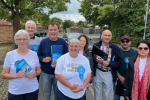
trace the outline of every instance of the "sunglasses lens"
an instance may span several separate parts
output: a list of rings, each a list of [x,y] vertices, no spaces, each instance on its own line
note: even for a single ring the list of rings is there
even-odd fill
[[[124,42],[129,43],[129,41],[128,41],[121,41],[122,43],[126,43]]]

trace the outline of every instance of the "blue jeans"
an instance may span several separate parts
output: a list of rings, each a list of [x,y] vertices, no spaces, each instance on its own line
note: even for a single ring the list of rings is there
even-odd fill
[[[64,95],[57,87],[56,94],[57,92],[57,100],[84,100],[84,98],[85,96],[84,97],[85,93],[81,98],[77,99],[73,99]]]
[[[55,75],[47,74],[42,71],[41,74],[41,82],[43,93],[43,100],[51,100],[51,95],[52,85],[53,87],[55,98],[55,100],[57,100],[56,97],[57,81],[57,78],[56,80]]]
[[[117,85],[116,84],[115,86],[116,82],[113,82],[113,88],[114,96],[113,100],[120,100],[120,96],[115,94]],[[128,100],[125,98],[124,96],[124,100]]]

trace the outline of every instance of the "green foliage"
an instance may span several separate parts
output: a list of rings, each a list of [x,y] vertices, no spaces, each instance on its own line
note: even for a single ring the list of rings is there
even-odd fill
[[[34,36],[40,37],[40,33],[38,32],[33,33],[36,35]]]
[[[63,23],[63,29],[69,28],[69,27],[73,26],[73,25],[72,21],[69,20],[65,20]]]
[[[81,28],[85,27],[85,23],[83,21],[79,21],[77,24],[78,27]]]
[[[82,0],[81,3],[81,9],[79,9],[79,12],[82,13],[88,22],[92,22],[94,25],[98,25],[102,28],[105,25],[109,25],[109,27],[107,29],[111,30],[113,35],[112,42],[119,43],[120,41],[121,36],[125,35],[129,35],[131,37],[132,41],[131,47],[132,46],[136,46],[137,42],[141,40],[143,37],[145,25],[144,18],[145,13],[146,15],[146,0],[100,0],[102,1],[96,0]],[[146,39],[150,40],[150,21],[148,17],[148,19],[146,31]],[[148,14],[149,16],[150,14],[150,13]]]
[[[51,19],[51,23],[54,23],[58,25],[59,27],[61,23],[62,24],[63,21],[59,18],[55,17],[54,17]]]
[[[64,35],[65,33],[64,32],[60,32],[59,35]]]

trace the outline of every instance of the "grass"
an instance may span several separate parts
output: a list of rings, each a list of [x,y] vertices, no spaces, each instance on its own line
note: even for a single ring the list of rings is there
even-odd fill
[[[64,32],[60,32],[59,35],[64,35],[65,33]]]

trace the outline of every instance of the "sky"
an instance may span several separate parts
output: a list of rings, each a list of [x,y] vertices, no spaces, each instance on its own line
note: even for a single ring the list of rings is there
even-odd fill
[[[68,11],[64,11],[62,12],[56,13],[50,16],[50,18],[57,17],[63,20],[63,21],[66,20],[70,20],[75,22],[76,23],[80,21],[85,21],[85,19],[78,11],[78,10],[80,7],[80,2],[77,1],[79,0],[71,0],[71,2],[69,5],[68,3],[66,4],[68,7]]]

